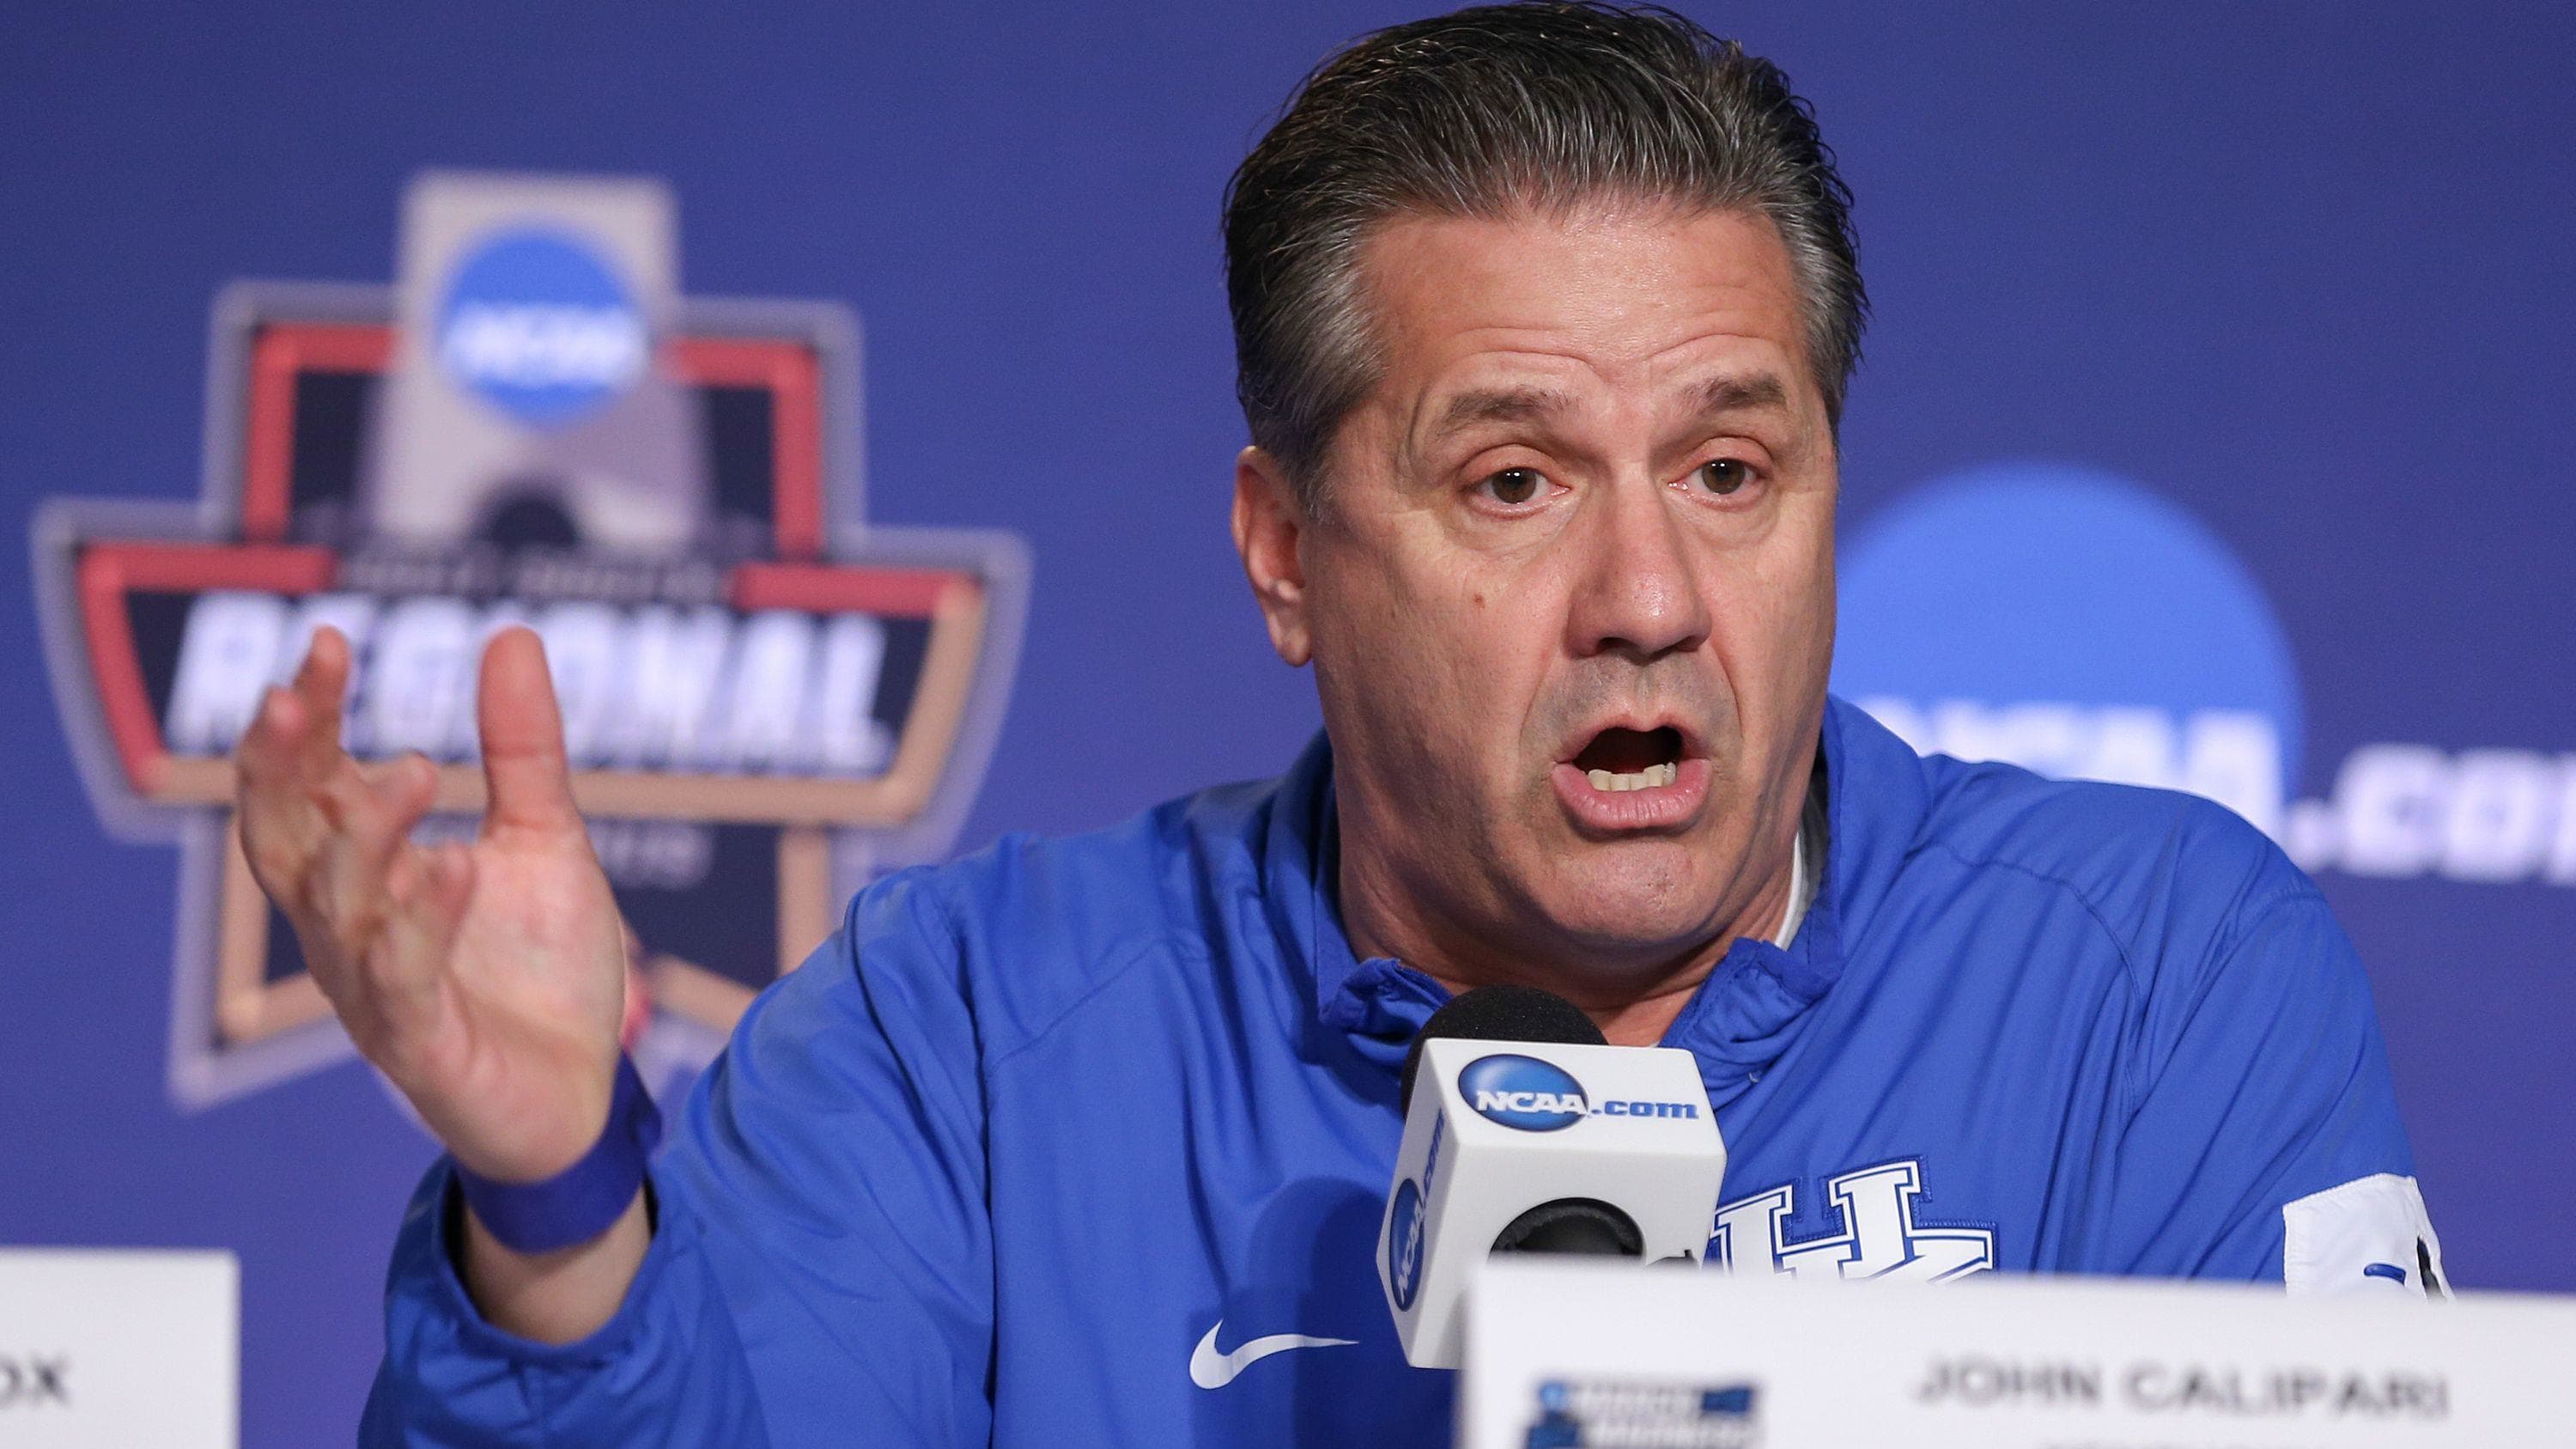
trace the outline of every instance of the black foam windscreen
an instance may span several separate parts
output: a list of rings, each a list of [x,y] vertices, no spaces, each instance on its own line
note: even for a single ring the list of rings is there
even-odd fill
[[[1588,1199],[1563,1199],[1539,1205],[1521,1214],[1498,1235],[1491,1251],[1495,1254],[1517,1253],[1562,1256],[1609,1256],[1634,1258],[1643,1256],[1643,1236],[1631,1216],[1612,1204]]]
[[[1568,1000],[1540,988],[1503,984],[1476,988],[1453,998],[1430,1017],[1414,1038],[1402,1067],[1399,1111],[1407,1113],[1425,1042],[1434,1038],[1449,1038],[1591,1045],[1605,1045],[1605,1038],[1592,1020]]]

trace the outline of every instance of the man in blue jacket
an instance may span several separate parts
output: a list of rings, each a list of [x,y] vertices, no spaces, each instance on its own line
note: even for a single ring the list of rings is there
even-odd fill
[[[834,938],[756,1004],[648,1171],[651,1111],[618,1055],[623,956],[615,907],[571,803],[557,716],[533,635],[500,635],[479,681],[490,814],[473,845],[408,844],[432,791],[425,761],[357,767],[334,735],[348,648],[328,633],[243,746],[245,846],[351,1034],[447,1145],[399,1234],[370,1442],[1350,1445],[1443,1440],[1449,1376],[1406,1367],[1377,1289],[1370,1247],[1398,1136],[1397,1067],[1410,1036],[1450,993],[1491,982],[1535,983],[1575,1001],[1615,1041],[1693,1051],[1733,1156],[1708,1255],[1738,1273],[1943,1279],[1997,1269],[2209,1276],[2328,1291],[2442,1292],[2362,973],[2316,891],[2262,836],[2205,802],[1920,758],[1828,695],[1837,420],[1864,313],[1841,182],[1781,73],[1667,13],[1552,5],[1467,11],[1369,36],[1318,72],[1235,177],[1225,233],[1249,446],[1237,464],[1233,533],[1277,652],[1315,670],[1327,730],[1281,780],[1191,796],[1096,836],[1005,843],[948,868],[900,873],[860,893]]]

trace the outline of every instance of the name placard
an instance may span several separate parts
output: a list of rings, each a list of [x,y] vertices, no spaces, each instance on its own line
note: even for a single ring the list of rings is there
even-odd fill
[[[238,1443],[239,1267],[232,1253],[208,1251],[47,1249],[0,1249],[0,1444],[48,1449],[149,1445],[172,1449],[230,1449]]]
[[[1469,1289],[1459,1449],[1791,1449],[1814,1445],[1901,1444],[1926,1449],[2320,1449],[2324,1446],[2576,1445],[2576,1299],[2472,1294],[2451,1301],[2291,1298],[2261,1287],[2080,1279],[1984,1278],[1944,1285],[1816,1284],[1696,1272],[1496,1260]]]

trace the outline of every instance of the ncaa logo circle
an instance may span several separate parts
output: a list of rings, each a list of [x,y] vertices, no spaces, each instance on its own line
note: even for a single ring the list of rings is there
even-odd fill
[[[1417,1183],[1409,1178],[1400,1183],[1391,1206],[1387,1238],[1388,1278],[1397,1310],[1409,1310],[1419,1290],[1423,1261],[1423,1198]]]
[[[1570,1074],[1553,1063],[1515,1053],[1481,1057],[1462,1070],[1457,1081],[1462,1096],[1479,1114],[1502,1125],[1524,1131],[1555,1131],[1581,1120],[1590,1110],[1582,1088]]]
[[[2188,790],[2219,801],[2277,837],[2287,788],[2297,779],[2303,714],[2294,662],[2278,618],[2252,575],[2222,542],[2176,505],[2116,475],[2067,464],[1986,464],[1936,480],[1872,519],[1842,551],[1834,687],[1923,752],[2014,763],[2044,774]]]
[[[526,228],[498,232],[478,244],[453,272],[438,316],[435,352],[438,365],[456,384],[522,424],[543,429],[562,428],[606,408],[641,378],[650,358],[650,338],[636,302],[617,274],[585,245],[556,231]]]

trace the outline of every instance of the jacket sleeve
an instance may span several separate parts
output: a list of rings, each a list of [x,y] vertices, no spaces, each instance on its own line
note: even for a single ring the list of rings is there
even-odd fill
[[[518,1338],[489,1324],[466,1297],[451,1256],[452,1165],[433,1167],[403,1220],[388,1284],[387,1354],[365,1412],[361,1440],[369,1445],[483,1444],[753,1445],[834,1442],[932,1446],[982,1445],[989,1440],[993,1286],[977,1032],[951,931],[918,873],[904,873],[862,892],[835,936],[752,1005],[723,1055],[691,1095],[651,1173],[656,1232],[638,1276],[617,1314],[590,1338],[557,1348]]]
[[[2157,1067],[2120,1140],[2113,1211],[2117,1272],[2281,1283],[2295,1292],[2392,1292],[2447,1297],[2438,1244],[2424,1210],[2367,981],[2357,956],[2320,895],[2303,882],[2250,906],[2207,963],[2150,1006],[2145,1027]]]

